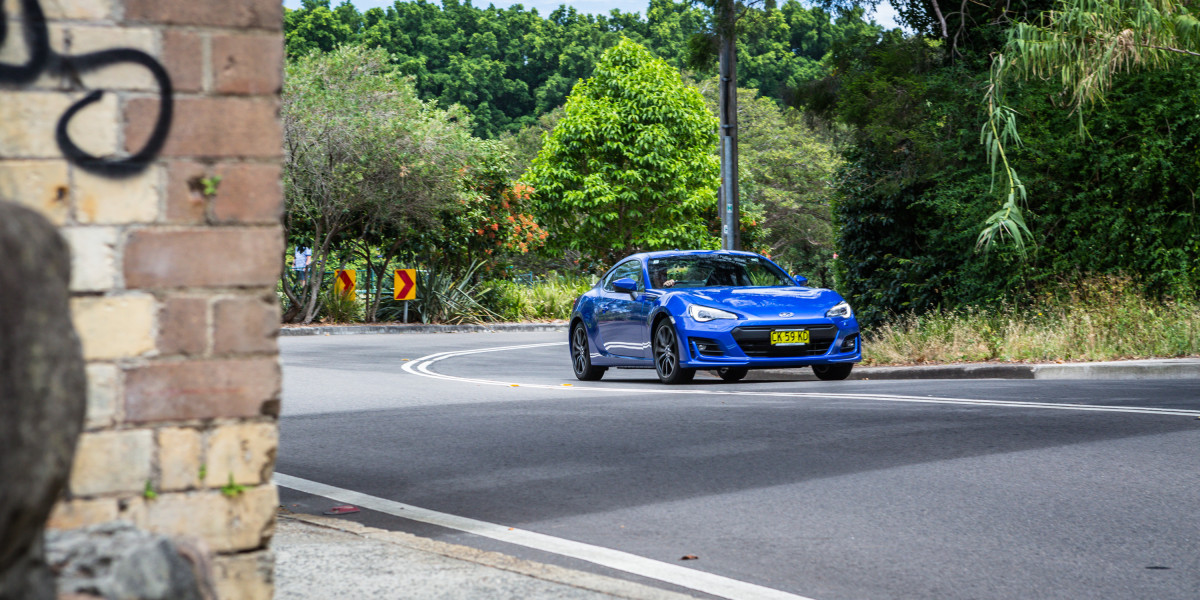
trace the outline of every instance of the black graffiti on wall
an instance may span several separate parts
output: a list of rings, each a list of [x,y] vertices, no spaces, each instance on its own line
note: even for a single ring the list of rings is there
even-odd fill
[[[68,124],[84,108],[100,100],[103,94],[102,90],[94,90],[70,106],[59,119],[55,132],[56,141],[64,156],[71,162],[88,172],[113,178],[129,177],[142,172],[159,153],[166,141],[172,121],[173,105],[171,80],[163,66],[151,56],[139,50],[130,48],[118,48],[76,55],[58,54],[51,49],[47,24],[39,0],[20,0],[22,15],[22,30],[29,56],[24,65],[0,64],[0,84],[30,84],[44,74],[68,78],[77,85],[82,86],[81,76],[86,73],[122,63],[131,63],[143,66],[150,71],[157,83],[160,94],[158,117],[149,138],[141,149],[126,157],[116,159],[94,156],[77,146],[69,136]],[[9,28],[8,17],[0,0],[0,47],[4,47]]]

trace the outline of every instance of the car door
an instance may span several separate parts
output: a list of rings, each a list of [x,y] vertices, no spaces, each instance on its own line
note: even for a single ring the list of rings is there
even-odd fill
[[[597,322],[598,326],[598,339],[601,349],[606,353],[622,357],[643,359],[648,357],[648,338],[645,332],[650,306],[644,295],[645,282],[640,261],[636,260],[627,261],[612,270],[605,279],[598,308]],[[617,291],[613,285],[614,281],[628,277],[637,283],[637,293],[633,294]]]

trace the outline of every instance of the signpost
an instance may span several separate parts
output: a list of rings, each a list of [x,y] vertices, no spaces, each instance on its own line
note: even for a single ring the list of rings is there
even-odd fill
[[[405,300],[403,322],[407,323],[408,319],[408,301],[415,299],[416,293],[416,286],[415,279],[416,273],[415,269],[396,269],[394,275],[394,300]]]
[[[355,293],[356,285],[356,270],[335,270],[334,290],[336,294],[343,296],[350,296]]]

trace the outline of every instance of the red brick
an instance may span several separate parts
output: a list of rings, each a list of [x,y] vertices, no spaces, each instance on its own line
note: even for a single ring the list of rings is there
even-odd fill
[[[169,157],[255,157],[276,158],[282,156],[282,130],[278,114],[279,102],[274,98],[223,98],[193,98],[177,99],[174,103],[174,119],[161,155]],[[127,102],[125,111],[126,125],[125,137],[127,150],[135,152],[145,145],[157,118],[159,101],[155,98],[137,98]]]
[[[173,90],[177,92],[201,92],[204,84],[203,67],[203,51],[204,39],[201,34],[171,30],[163,32],[163,64],[171,77]]]
[[[166,218],[169,223],[184,224],[202,224],[206,222],[207,208],[209,202],[201,192],[199,186],[200,179],[211,175],[208,167],[200,163],[189,161],[172,161],[168,167]]]
[[[276,340],[279,330],[280,314],[278,300],[273,293],[265,296],[221,299],[216,303],[214,311],[214,354],[247,353],[274,353],[278,351]]]
[[[129,22],[144,22],[221,27],[256,28],[278,31],[282,29],[283,19],[282,2],[277,0],[125,0],[125,19]]]
[[[197,356],[203,354],[207,348],[208,316],[208,303],[206,299],[193,297],[175,297],[164,300],[159,316],[158,350],[164,355],[180,354]]]
[[[179,231],[141,230],[130,234],[124,254],[124,271],[127,288],[235,287],[273,287],[281,271],[284,246],[280,229],[276,227],[195,229]]]
[[[277,164],[254,164],[240,163],[217,166],[216,173],[221,179],[216,196],[212,200],[212,210],[214,221],[221,223],[239,223],[272,224],[280,223],[283,214],[282,171]]]
[[[126,401],[125,414],[127,422],[176,421],[222,418],[252,418],[260,415],[277,416],[280,389],[280,371],[276,358],[179,362],[154,364],[127,370],[125,379]]]
[[[212,66],[215,88],[218,93],[246,95],[265,94],[277,94],[281,91],[283,72],[283,39],[277,35],[220,35],[212,38]]]

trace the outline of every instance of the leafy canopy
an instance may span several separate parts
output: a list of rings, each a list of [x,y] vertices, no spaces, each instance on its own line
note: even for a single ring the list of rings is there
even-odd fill
[[[625,38],[602,55],[591,78],[576,85],[566,103],[563,116],[549,136],[524,179],[536,189],[538,208],[543,224],[554,234],[549,244],[552,249],[577,251],[586,257],[610,262],[630,252],[681,247],[715,247],[718,241],[708,232],[708,219],[714,216],[719,163],[714,153],[718,120],[709,112],[699,91],[686,85],[672,67],[640,45]]]

